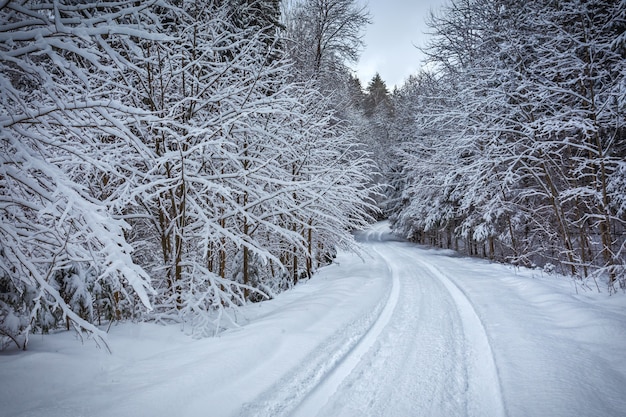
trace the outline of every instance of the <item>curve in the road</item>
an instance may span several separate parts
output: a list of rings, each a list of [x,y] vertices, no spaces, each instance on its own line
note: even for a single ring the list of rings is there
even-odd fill
[[[361,355],[360,363],[351,367],[351,373],[341,372],[342,384],[333,386],[334,393],[325,407],[327,396],[320,396],[315,411],[324,416],[351,416],[422,415],[439,416],[460,415],[476,417],[481,416],[506,416],[499,375],[488,335],[471,302],[453,281],[424,258],[416,247],[405,242],[387,241],[385,231],[376,229],[371,232],[362,234],[359,238],[385,260],[393,276],[397,278],[402,290],[396,307],[375,341],[371,341],[369,351]]]
[[[312,417],[318,415],[349,416],[366,414],[371,416],[398,415],[427,415],[506,416],[499,375],[488,335],[472,303],[453,280],[422,256],[414,246],[391,238],[387,228],[379,227],[357,235],[357,239],[366,245],[370,253],[386,266],[378,272],[390,277],[389,290],[365,320],[352,324],[320,345],[303,364],[295,369],[271,390],[243,409],[241,415],[262,417],[283,415]]]

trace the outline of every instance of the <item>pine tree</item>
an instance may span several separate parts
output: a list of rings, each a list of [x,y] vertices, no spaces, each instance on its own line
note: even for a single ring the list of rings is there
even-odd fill
[[[366,97],[364,102],[365,116],[372,117],[377,112],[385,116],[390,116],[393,114],[388,90],[386,84],[382,79],[379,73],[376,73],[366,88]]]

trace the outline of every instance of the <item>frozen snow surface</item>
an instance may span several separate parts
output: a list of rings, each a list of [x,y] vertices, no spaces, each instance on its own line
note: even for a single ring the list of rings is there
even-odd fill
[[[7,351],[0,353],[0,416],[209,416],[551,416],[626,416],[626,296],[580,290],[568,279],[455,256],[452,252],[422,248],[392,238],[385,222],[357,235],[365,250],[361,256],[340,252],[335,264],[322,269],[314,278],[269,302],[247,306],[239,316],[242,325],[211,339],[192,340],[177,326],[127,323],[111,327],[109,341],[114,352],[110,355],[88,343],[81,345],[70,332],[31,337],[29,352]]]

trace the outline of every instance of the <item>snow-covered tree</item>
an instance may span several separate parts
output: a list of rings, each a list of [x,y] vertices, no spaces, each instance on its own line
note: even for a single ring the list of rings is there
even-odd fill
[[[338,74],[342,73],[347,63],[352,63],[356,62],[363,44],[362,39],[362,32],[365,26],[370,22],[366,7],[359,5],[355,0],[299,0],[290,3],[286,13],[285,19],[287,31],[287,49],[295,63],[301,78],[318,80],[323,88],[330,87]]]
[[[104,333],[93,325],[93,309],[107,298],[116,316],[121,316],[123,302],[131,311],[137,297],[148,307],[149,276],[130,259],[132,250],[124,238],[129,226],[117,216],[117,210],[134,178],[125,162],[142,148],[131,126],[146,114],[121,103],[126,91],[113,81],[127,58],[113,48],[131,38],[151,37],[149,31],[135,24],[138,16],[146,12],[148,6],[124,1],[99,4],[43,1],[16,2],[8,1],[0,7],[0,168],[0,277],[2,288],[0,299],[0,335],[26,349],[30,332],[53,328],[61,322],[70,324],[80,333],[93,334],[98,342],[104,342]],[[117,184],[108,195],[96,194],[91,186],[93,182]]]
[[[294,76],[293,65],[283,54],[277,2],[204,2],[47,2],[3,3],[0,52],[1,114],[0,247],[0,328],[3,338],[26,348],[29,332],[71,325],[104,341],[103,334],[93,323],[141,315],[141,304],[155,307],[150,319],[185,321],[196,335],[218,331],[224,314],[246,302],[261,300],[296,283],[330,258],[336,247],[350,247],[352,229],[365,225],[374,207],[369,199],[371,162],[315,84]]]
[[[426,199],[437,206],[452,203],[455,211],[453,223],[457,235],[465,239],[469,252],[525,264],[555,262],[574,275],[583,277],[606,273],[612,286],[624,273],[623,235],[624,217],[615,210],[614,201],[622,201],[609,184],[620,183],[620,164],[624,153],[619,141],[623,134],[623,77],[624,71],[623,26],[624,3],[601,1],[532,2],[523,5],[505,0],[452,1],[442,14],[432,19],[436,35],[429,51],[434,68],[440,79],[449,84],[447,104],[425,110],[439,126],[456,127],[444,138],[447,147],[458,151],[436,150],[426,157],[452,161],[453,167],[438,174],[448,185]],[[448,228],[449,224],[437,224],[436,229]],[[432,122],[426,121],[417,126],[427,126]],[[407,221],[406,212],[398,217]]]
[[[155,318],[189,321],[194,332],[205,334],[219,330],[223,314],[247,301],[267,298],[275,291],[291,285],[304,273],[309,276],[315,270],[313,243],[326,237],[326,247],[347,241],[349,229],[364,224],[358,208],[369,203],[359,198],[364,189],[361,171],[366,165],[362,156],[347,166],[336,159],[355,155],[326,103],[315,89],[293,80],[291,64],[275,49],[264,26],[240,25],[230,5],[196,2],[178,6],[174,4],[160,11],[163,21],[172,23],[162,29],[169,39],[141,43],[142,54],[126,75],[129,85],[136,86],[128,100],[155,114],[155,119],[141,127],[142,137],[150,155],[139,169],[144,170],[142,184],[134,189],[135,204],[127,208],[126,216],[139,232],[132,242],[146,242],[139,255],[147,260],[146,267],[154,274],[157,291]],[[330,186],[337,177],[354,179],[349,185],[356,193],[338,192]],[[319,217],[326,209],[346,208],[346,214],[335,212],[334,219]],[[342,208],[345,197],[354,197]],[[237,10],[238,16],[247,14]]]

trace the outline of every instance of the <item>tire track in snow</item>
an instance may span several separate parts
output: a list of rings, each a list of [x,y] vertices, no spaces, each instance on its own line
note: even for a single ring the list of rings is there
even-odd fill
[[[468,371],[468,397],[476,402],[472,405],[468,405],[473,408],[467,411],[469,415],[507,416],[507,412],[502,392],[499,373],[489,338],[485,328],[471,301],[459,286],[437,267],[417,256],[415,260],[443,284],[454,300],[463,323],[464,332],[468,345],[472,348],[468,353],[468,366],[472,366]]]
[[[392,277],[389,290],[381,296],[381,300],[371,312],[344,327],[320,344],[303,363],[305,364],[297,368],[254,401],[243,406],[240,415],[242,417],[260,417],[295,416],[299,415],[310,417],[316,414],[324,405],[336,388],[356,364],[374,342],[391,317],[399,298],[399,279],[394,275],[389,263],[385,262],[387,274]],[[375,254],[384,259],[384,257],[376,250]],[[321,400],[321,405],[315,402]]]
[[[396,416],[422,416],[443,417],[456,416],[479,417],[497,415],[471,398],[472,392],[469,388],[471,364],[467,351],[472,348],[464,333],[464,325],[456,301],[441,281],[430,271],[415,260],[417,248],[405,242],[392,242],[385,236],[381,236],[385,243],[375,245],[393,272],[398,276],[401,286],[400,296],[391,320],[379,336],[375,344],[343,382],[318,415],[342,417],[367,416],[377,417]],[[378,237],[369,235],[371,242]]]
[[[409,371],[411,384],[406,392],[417,396],[407,410],[421,410],[431,415],[506,416],[498,372],[487,333],[470,301],[455,283],[426,259],[422,259],[416,248],[404,243],[392,242],[383,230],[375,230],[359,237],[383,263],[382,274],[386,269],[391,279],[390,291],[383,296],[373,311],[357,323],[350,324],[322,343],[314,353],[288,376],[243,409],[241,415],[247,417],[288,416],[351,415],[349,409],[344,410],[344,398],[355,378],[359,378],[364,369],[370,370],[373,359],[382,359],[384,368],[375,368],[366,381],[375,381],[376,372],[387,370],[385,355],[399,353],[406,360],[416,360],[415,364],[409,364],[410,370],[391,356],[393,364],[401,366],[391,373]],[[406,329],[398,320],[410,320],[412,316],[407,316],[407,296],[401,287],[407,290],[416,302],[420,300],[420,290],[423,297],[427,294],[425,316],[417,315],[423,319],[411,322]],[[388,343],[390,335],[403,337],[405,348],[428,346],[427,352],[409,354]],[[413,282],[415,267],[422,271],[418,287],[404,285]],[[386,415],[385,400],[380,396],[376,415]],[[447,333],[441,334],[435,326],[443,319]],[[413,337],[415,332],[424,338],[422,344]],[[453,340],[445,340],[453,336],[455,326],[459,331]],[[387,387],[395,386],[393,380],[387,380]],[[405,312],[396,316],[401,306]],[[458,365],[446,364],[450,359]],[[392,398],[403,400],[401,394]],[[432,359],[443,362],[427,363]],[[436,301],[443,296],[445,301]],[[445,305],[450,309],[447,315]],[[455,373],[462,369],[463,374]]]
[[[390,265],[388,265],[392,278],[392,287],[386,303],[379,316],[367,332],[362,337],[358,342],[303,400],[291,414],[293,417],[309,417],[317,415],[335,392],[342,382],[355,368],[364,356],[372,347],[375,344],[384,328],[388,325],[395,309],[398,303],[400,291],[400,283],[398,275]],[[384,257],[373,245],[373,249],[379,256]]]

